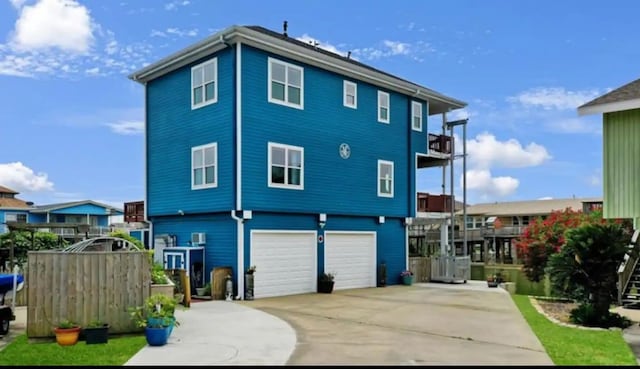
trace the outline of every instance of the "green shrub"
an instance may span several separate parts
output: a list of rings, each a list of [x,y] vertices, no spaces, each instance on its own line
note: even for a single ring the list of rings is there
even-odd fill
[[[145,248],[142,242],[136,238],[123,231],[114,231],[109,233],[109,236],[114,237],[122,238],[136,245],[140,250],[144,250]]]
[[[628,319],[618,314],[609,312],[601,313],[596,310],[593,304],[589,303],[583,303],[570,312],[570,321],[576,324],[592,327],[601,327],[605,328],[612,327],[627,328],[633,323]]]

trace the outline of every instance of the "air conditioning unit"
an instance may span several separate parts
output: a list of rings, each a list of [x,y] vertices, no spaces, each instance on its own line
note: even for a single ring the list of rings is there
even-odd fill
[[[197,232],[199,233],[192,233],[191,236],[191,241],[192,245],[204,245],[206,242],[206,234],[202,232]]]

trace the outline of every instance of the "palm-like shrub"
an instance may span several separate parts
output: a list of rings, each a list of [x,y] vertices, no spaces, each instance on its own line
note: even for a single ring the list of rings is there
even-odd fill
[[[620,224],[612,223],[606,224],[586,224],[566,232],[566,244],[558,253],[551,256],[546,271],[550,277],[552,288],[555,294],[575,299],[580,302],[580,307],[572,312],[572,321],[584,325],[605,327],[621,324],[618,316],[609,312],[611,304],[615,301],[617,294],[617,269],[625,254],[628,237],[624,229]]]

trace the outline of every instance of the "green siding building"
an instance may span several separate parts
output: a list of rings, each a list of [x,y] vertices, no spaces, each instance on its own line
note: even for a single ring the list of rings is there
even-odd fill
[[[634,229],[640,225],[640,78],[578,107],[578,115],[603,114],[603,217],[608,218],[631,218],[634,222]]]

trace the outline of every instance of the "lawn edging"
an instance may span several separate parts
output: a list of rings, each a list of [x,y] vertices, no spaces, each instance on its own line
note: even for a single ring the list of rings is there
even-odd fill
[[[550,321],[558,325],[567,327],[587,330],[602,331],[622,331],[622,329],[618,327],[605,328],[597,327],[587,327],[569,323],[562,322],[551,316],[547,314],[544,310],[539,304],[537,300],[536,296],[528,296],[529,300],[532,305],[540,314],[544,316]]]

